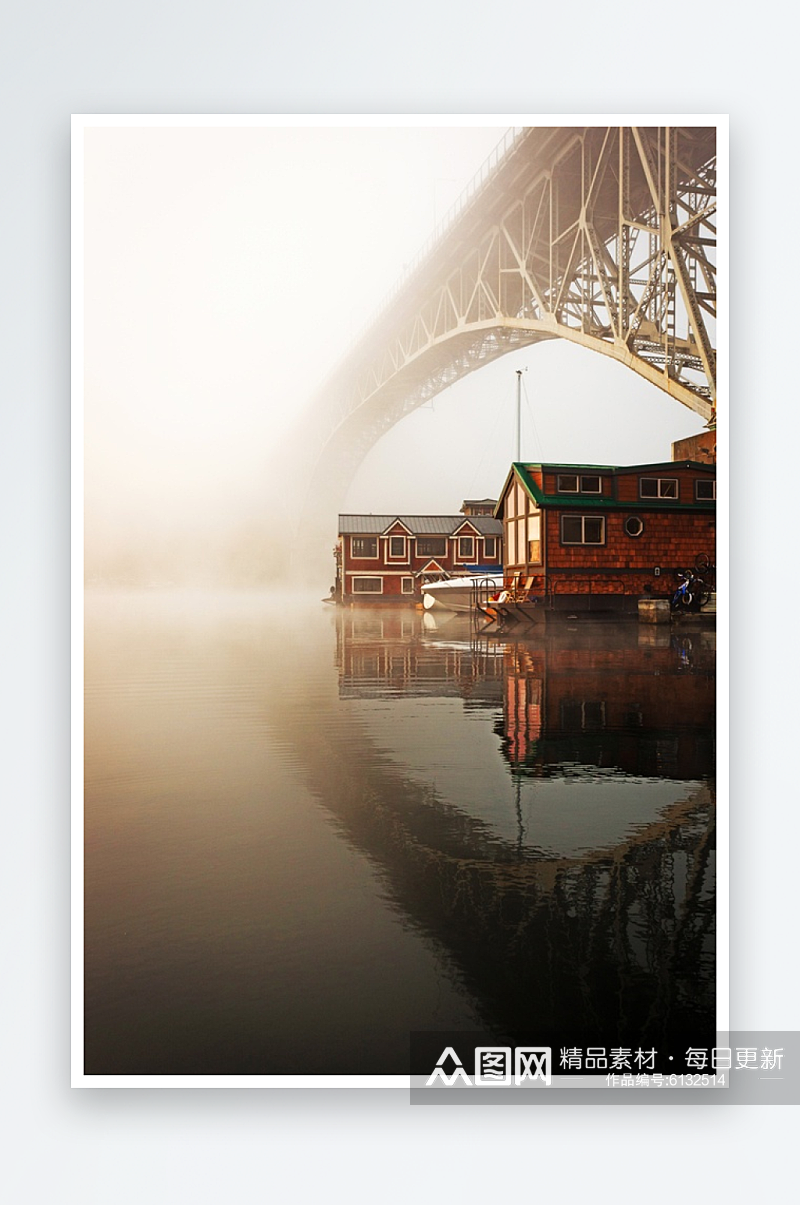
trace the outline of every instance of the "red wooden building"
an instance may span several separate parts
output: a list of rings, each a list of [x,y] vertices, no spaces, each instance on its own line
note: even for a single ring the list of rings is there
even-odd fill
[[[416,603],[420,601],[422,582],[475,571],[499,572],[502,565],[503,523],[490,515],[462,514],[447,516],[340,515],[337,541],[335,596],[342,602]]]
[[[593,465],[513,464],[505,483],[495,513],[504,525],[504,572],[507,583],[521,596],[537,597],[549,610],[600,610],[635,611],[640,597],[670,597],[678,585],[677,572],[695,567],[699,556],[715,561],[716,464],[686,460],[621,467]]]

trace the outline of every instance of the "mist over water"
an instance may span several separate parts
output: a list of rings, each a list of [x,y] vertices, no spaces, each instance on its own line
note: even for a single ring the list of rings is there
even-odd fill
[[[85,572],[89,584],[136,585],[268,586],[289,576],[303,577],[327,592],[338,509],[354,512],[454,514],[465,497],[496,497],[515,452],[515,372],[524,368],[523,457],[616,465],[669,459],[671,441],[697,432],[698,418],[620,365],[559,340],[509,355],[454,384],[385,433],[341,486],[339,498],[322,504],[315,495],[316,428],[308,417],[315,399],[325,401],[326,382],[504,133],[495,126],[264,128],[98,127],[84,133],[83,412],[85,443]],[[296,559],[301,541],[311,549]]]
[[[309,596],[259,592],[90,590],[86,600],[86,1071],[98,1074],[406,1073],[409,1031],[567,1025],[609,1045],[632,1025],[655,1030],[714,1022],[713,805],[714,637],[697,635],[678,644],[632,625],[610,625],[601,637],[570,631],[514,644],[477,642],[461,618],[435,627],[415,610],[336,610]]]

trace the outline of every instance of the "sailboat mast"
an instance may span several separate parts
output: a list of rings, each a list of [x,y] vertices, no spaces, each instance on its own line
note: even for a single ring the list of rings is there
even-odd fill
[[[521,463],[521,383],[522,369],[516,370],[517,380],[517,400],[516,423],[516,461]]]

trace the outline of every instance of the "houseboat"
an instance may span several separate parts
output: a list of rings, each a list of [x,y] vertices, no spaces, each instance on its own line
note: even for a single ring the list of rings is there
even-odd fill
[[[472,512],[497,505],[492,499],[476,503],[465,503],[459,515],[339,515],[334,594],[336,601],[347,605],[373,603],[420,604],[424,584],[473,575],[484,577],[503,574],[503,524],[491,514]]]
[[[494,513],[504,530],[503,591],[479,600],[488,617],[503,624],[544,622],[548,617],[569,617],[581,614],[611,616],[637,614],[640,598],[671,598],[679,582],[678,574],[702,561],[715,563],[716,464],[687,460],[625,466],[513,463]]]

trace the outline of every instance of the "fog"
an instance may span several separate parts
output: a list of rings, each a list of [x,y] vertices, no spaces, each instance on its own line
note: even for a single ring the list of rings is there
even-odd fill
[[[148,584],[190,581],[263,584],[281,575],[284,555],[269,479],[283,442],[309,402],[504,133],[505,125],[462,126],[160,126],[98,125],[85,129],[83,299],[86,572],[88,580]],[[701,420],[629,370],[601,356],[558,341],[510,354],[459,382],[398,424],[370,452],[348,488],[345,510],[455,513],[465,497],[497,496],[515,452],[516,368],[524,370],[522,456],[575,462],[628,463],[669,458],[671,441],[700,430]],[[336,515],[329,515],[330,538],[336,538]],[[320,582],[327,582],[331,567],[320,566]],[[309,466],[297,464],[298,480]]]

